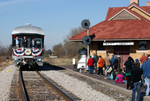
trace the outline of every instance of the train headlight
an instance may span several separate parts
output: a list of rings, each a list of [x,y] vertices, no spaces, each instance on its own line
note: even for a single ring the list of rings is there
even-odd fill
[[[19,61],[19,59],[17,58],[14,59],[17,61]]]
[[[37,59],[38,62],[43,60],[41,59]]]
[[[30,49],[26,49],[25,52],[26,55],[30,55],[31,54],[31,50]]]

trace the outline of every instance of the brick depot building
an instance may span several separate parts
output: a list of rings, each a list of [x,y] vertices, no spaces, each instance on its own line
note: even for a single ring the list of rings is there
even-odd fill
[[[141,57],[142,53],[149,54],[150,54],[150,2],[147,2],[147,6],[139,6],[139,1],[137,0],[130,0],[130,6],[126,7],[115,7],[109,8],[107,15],[105,20],[89,28],[89,35],[92,39],[92,41],[90,45],[90,54],[95,53],[98,55],[102,55],[102,57],[105,57],[107,52],[108,53],[109,53],[111,58],[112,53],[113,54],[119,54],[121,58],[121,68],[128,57],[129,56],[130,56],[134,59],[138,59]],[[87,33],[86,30],[70,38],[70,41],[78,42],[82,42],[83,37],[88,34]]]

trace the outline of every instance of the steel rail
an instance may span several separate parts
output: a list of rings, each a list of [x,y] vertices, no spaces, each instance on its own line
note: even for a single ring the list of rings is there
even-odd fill
[[[20,74],[19,72],[19,78],[22,91],[23,97],[24,97],[24,101],[30,101],[28,96],[24,82],[22,72],[22,70],[19,70]]]
[[[56,85],[49,80],[38,71],[35,72],[49,85],[52,86],[54,90],[55,90],[61,95],[65,98],[66,101],[76,101],[74,98],[61,89]]]

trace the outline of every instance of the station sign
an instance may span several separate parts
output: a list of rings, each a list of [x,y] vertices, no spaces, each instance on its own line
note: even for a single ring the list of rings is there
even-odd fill
[[[103,46],[129,46],[134,45],[134,42],[105,42],[104,41]]]

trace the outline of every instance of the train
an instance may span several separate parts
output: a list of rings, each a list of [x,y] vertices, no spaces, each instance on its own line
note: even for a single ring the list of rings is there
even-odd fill
[[[39,27],[35,26],[31,26],[31,24],[26,24],[25,26],[21,26],[14,28],[11,34],[12,34],[12,55],[13,63],[18,67],[28,66],[29,68],[34,69],[38,67],[36,66],[43,66],[44,52],[44,38],[45,34],[43,30]]]

